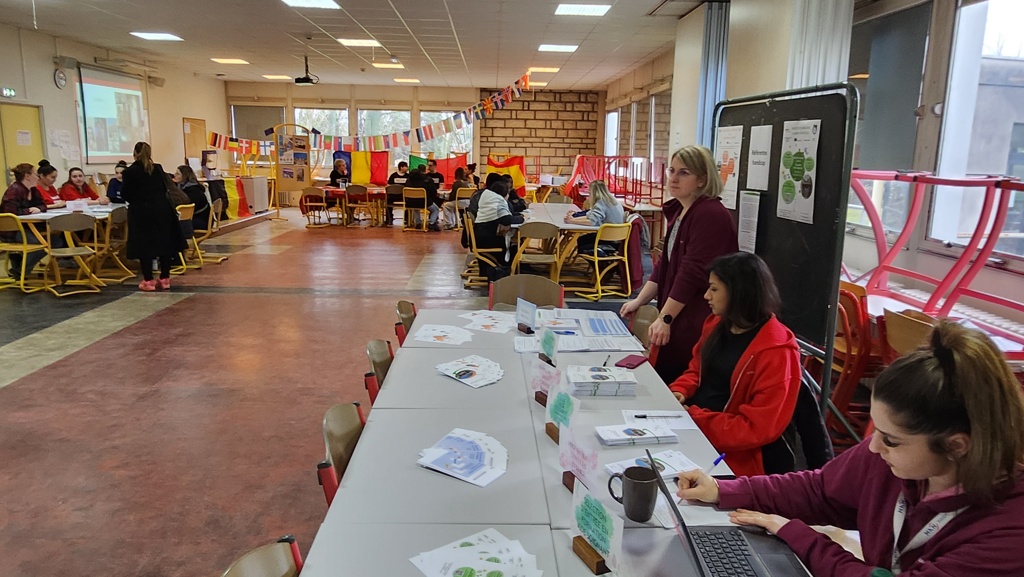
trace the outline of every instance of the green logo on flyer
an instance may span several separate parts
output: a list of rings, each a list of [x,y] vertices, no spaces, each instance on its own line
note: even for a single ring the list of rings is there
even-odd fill
[[[787,169],[787,170],[791,168],[793,161],[793,156],[792,152],[788,151],[783,154],[782,163],[783,167]]]
[[[796,192],[796,185],[794,181],[790,180],[786,180],[783,184],[781,188],[781,192],[783,200],[787,204],[791,204],[795,198]]]

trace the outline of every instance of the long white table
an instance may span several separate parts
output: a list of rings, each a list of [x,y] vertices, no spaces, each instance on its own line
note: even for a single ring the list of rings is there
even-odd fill
[[[517,333],[498,334],[474,332],[473,341],[457,347],[408,339],[396,356],[334,500],[310,550],[303,573],[304,577],[374,574],[409,577],[421,575],[408,558],[493,526],[508,538],[521,540],[528,552],[536,556],[545,577],[588,575],[587,569],[570,549],[571,493],[562,486],[557,445],[544,433],[545,409],[534,400],[527,380],[532,354],[515,354],[512,342]],[[591,493],[620,515],[622,508],[607,495],[605,464],[642,455],[642,447],[602,448],[592,430],[595,425],[622,423],[622,409],[675,410],[680,406],[648,362],[634,370],[640,383],[636,398],[584,398],[572,424],[579,442],[590,448],[600,448],[600,467]],[[416,465],[418,454],[456,427],[483,432],[500,441],[509,451],[508,472],[483,489]],[[626,520],[623,556],[639,575],[690,575],[690,555],[672,530]],[[502,381],[476,390],[436,373],[435,365],[476,353],[500,363],[505,373]],[[701,432],[679,431],[680,443],[650,447],[654,452],[676,447],[702,467],[718,454]],[[411,335],[421,323],[465,326],[469,322],[457,315],[465,311],[419,310]],[[602,364],[609,357],[607,352],[559,353],[558,364]],[[611,353],[610,365],[630,353]],[[729,474],[723,463],[715,473]]]

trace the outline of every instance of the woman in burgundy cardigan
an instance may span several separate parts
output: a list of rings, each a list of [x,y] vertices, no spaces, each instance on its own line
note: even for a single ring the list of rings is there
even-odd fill
[[[897,360],[879,375],[872,389],[871,413],[876,433],[818,470],[717,481],[699,470],[680,474],[678,496],[738,509],[730,514],[734,523],[763,527],[786,542],[816,577],[984,577],[1024,575],[1024,454],[1024,394],[998,348],[983,334],[944,320],[934,329],[928,345]],[[863,561],[809,526],[813,524],[860,530]]]
[[[662,207],[668,226],[662,257],[654,267],[651,278],[644,286],[636,298],[624,304],[619,312],[622,317],[630,319],[638,309],[656,297],[659,308],[659,318],[649,328],[650,343],[661,347],[654,367],[665,382],[672,383],[686,370],[710,309],[703,296],[708,287],[708,266],[717,257],[738,251],[737,231],[732,216],[719,200],[723,187],[711,151],[702,146],[688,146],[674,152],[666,176],[671,197]]]

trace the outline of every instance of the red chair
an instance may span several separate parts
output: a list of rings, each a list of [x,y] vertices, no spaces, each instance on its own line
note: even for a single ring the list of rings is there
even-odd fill
[[[295,577],[300,574],[304,563],[298,546],[294,537],[286,534],[274,543],[262,546],[247,553],[237,560],[223,573],[222,577]]]
[[[396,311],[399,321],[395,326],[395,331],[398,338],[399,346],[403,345],[406,338],[416,317],[418,312],[414,303],[404,300],[399,300],[396,306]]]
[[[367,354],[371,367],[371,372],[364,373],[364,380],[371,402],[371,408],[380,390],[384,383],[394,357],[394,353],[389,341],[376,339],[368,342],[367,349]]]
[[[364,427],[366,420],[359,403],[355,402],[336,405],[327,410],[323,420],[323,433],[326,452],[326,459],[317,465],[318,480],[323,489],[328,506],[332,503],[340,482]]]

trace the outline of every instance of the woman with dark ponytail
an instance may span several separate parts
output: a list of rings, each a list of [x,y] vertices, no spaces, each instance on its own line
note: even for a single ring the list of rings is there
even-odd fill
[[[66,206],[66,202],[60,198],[58,191],[54,186],[58,172],[56,168],[52,166],[48,160],[44,159],[39,161],[37,172],[39,178],[35,188],[43,199],[48,209],[61,208]]]
[[[1024,576],[1024,394],[998,348],[986,335],[943,320],[933,331],[928,345],[897,360],[880,374],[873,387],[871,413],[876,433],[817,471],[719,482],[697,470],[680,476],[678,496],[739,509],[731,514],[734,523],[763,527],[786,541],[815,576],[888,577],[895,575],[975,577]],[[860,531],[863,562],[807,524],[831,525]]]
[[[161,166],[153,162],[151,147],[147,142],[138,142],[134,148],[134,163],[124,170],[121,196],[129,203],[128,212],[129,231],[127,249],[127,257],[139,260],[144,280],[139,285],[139,290],[151,292],[158,288],[170,290],[170,268],[175,255],[186,248],[186,242],[178,221],[177,213],[168,199],[167,178]],[[160,274],[158,283],[153,280],[152,261],[159,259]]]

